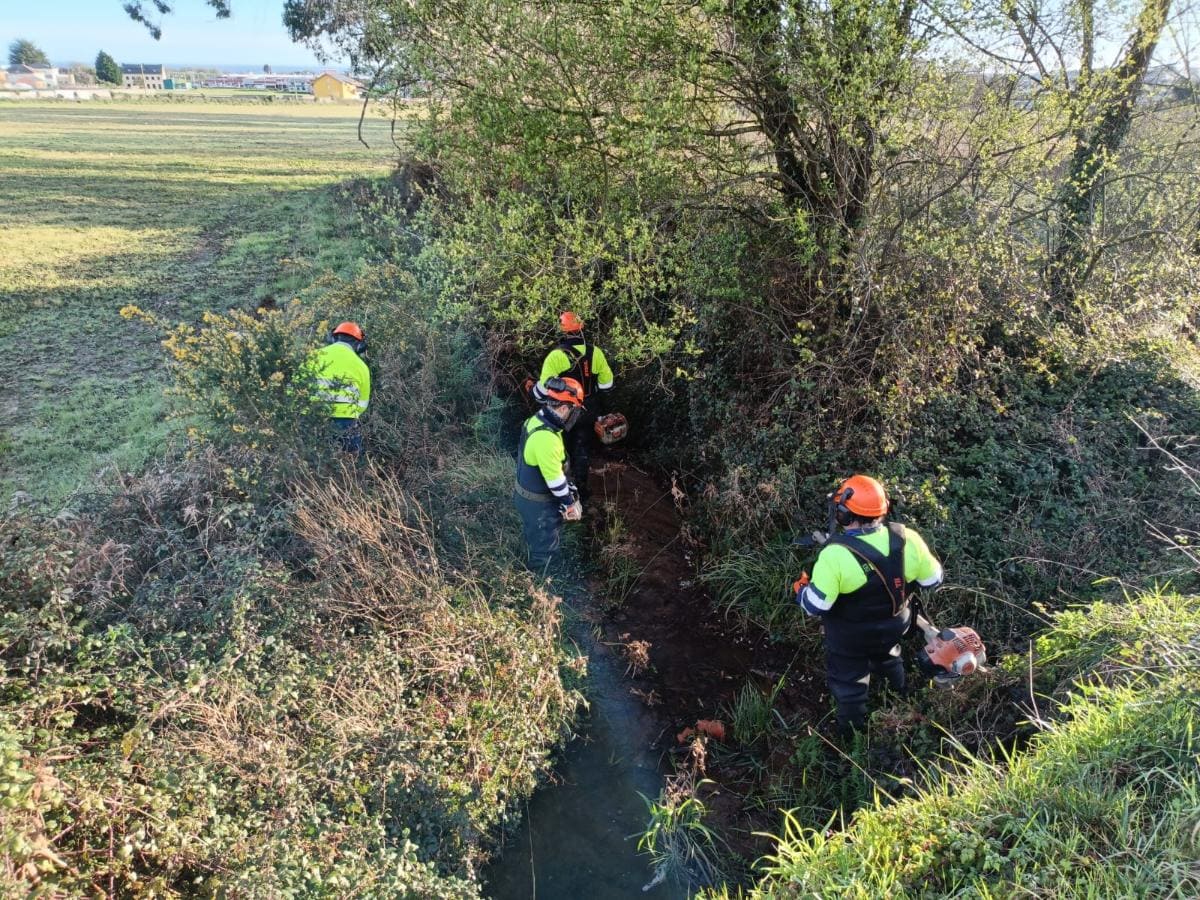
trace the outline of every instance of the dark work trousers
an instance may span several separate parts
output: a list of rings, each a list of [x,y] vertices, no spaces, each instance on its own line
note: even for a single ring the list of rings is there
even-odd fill
[[[588,477],[594,432],[595,414],[585,408],[579,419],[573,427],[564,434],[564,441],[570,467],[570,478],[579,490],[581,503],[587,504],[590,494],[588,483]]]
[[[826,621],[826,666],[828,687],[836,703],[839,729],[844,733],[865,728],[867,713],[867,703],[871,674],[881,675],[898,694],[905,694],[906,680],[899,641],[907,629],[909,613],[882,622],[851,623]]]
[[[553,500],[544,502],[536,501],[514,494],[514,503],[522,521],[523,532],[528,549],[529,566],[534,572],[545,573],[557,556],[560,548],[563,519],[557,502]]]
[[[341,451],[358,456],[362,456],[364,447],[361,425],[357,418],[344,418],[332,417],[331,421],[334,437],[338,447]]]

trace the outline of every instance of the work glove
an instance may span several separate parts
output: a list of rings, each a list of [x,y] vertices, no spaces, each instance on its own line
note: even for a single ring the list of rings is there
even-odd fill
[[[791,600],[798,600],[798,596],[801,591],[805,587],[810,583],[810,575],[806,570],[802,570],[800,577],[793,582],[791,586],[791,590],[788,595]]]
[[[571,522],[580,521],[583,515],[583,508],[581,503],[576,497],[570,504],[560,505],[560,511],[565,521]]]

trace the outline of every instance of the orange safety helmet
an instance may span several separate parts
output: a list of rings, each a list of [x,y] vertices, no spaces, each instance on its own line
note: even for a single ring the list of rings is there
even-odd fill
[[[584,400],[584,391],[580,382],[572,378],[563,378],[553,377],[546,380],[542,392],[547,402],[567,403],[573,406],[582,407]]]
[[[875,519],[887,514],[889,506],[888,499],[883,485],[872,477],[860,474],[856,474],[842,482],[831,498],[838,512],[847,516],[851,514],[862,519]]]
[[[333,336],[340,335],[345,335],[350,337],[357,341],[365,341],[365,335],[362,329],[356,322],[350,321],[344,321],[335,327],[331,333]]]
[[[573,312],[569,310],[561,313],[559,320],[560,330],[565,333],[570,334],[578,333],[582,332],[584,325],[583,321]]]

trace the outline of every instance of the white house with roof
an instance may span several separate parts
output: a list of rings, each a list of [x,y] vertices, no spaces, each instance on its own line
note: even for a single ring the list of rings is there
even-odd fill
[[[165,68],[163,64],[121,64],[123,87],[162,90],[165,76]]]

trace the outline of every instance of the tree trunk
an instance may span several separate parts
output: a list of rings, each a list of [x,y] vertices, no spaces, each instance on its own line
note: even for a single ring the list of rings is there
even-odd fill
[[[1115,84],[1109,90],[1104,107],[1094,128],[1077,132],[1067,176],[1056,198],[1060,213],[1060,234],[1049,268],[1050,293],[1056,309],[1061,313],[1079,314],[1076,308],[1077,281],[1085,260],[1084,242],[1095,219],[1099,199],[1098,193],[1108,161],[1119,149],[1130,128],[1134,110],[1149,64],[1166,21],[1172,0],[1145,0],[1129,49],[1114,75]],[[1086,91],[1093,80],[1088,59],[1089,77],[1081,81],[1080,88]]]

